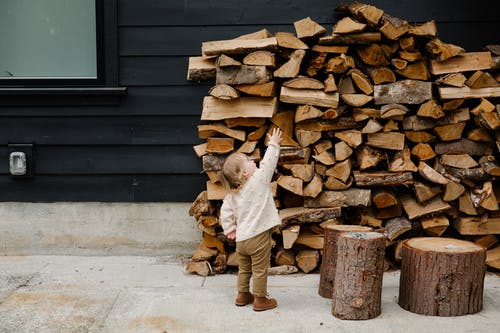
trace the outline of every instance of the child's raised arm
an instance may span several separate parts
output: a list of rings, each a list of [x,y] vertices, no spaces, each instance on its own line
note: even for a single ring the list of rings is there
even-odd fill
[[[267,136],[269,140],[268,147],[260,164],[260,168],[264,173],[266,182],[270,182],[274,173],[279,157],[280,143],[282,139],[282,131],[278,128],[274,128],[270,135],[268,132]]]

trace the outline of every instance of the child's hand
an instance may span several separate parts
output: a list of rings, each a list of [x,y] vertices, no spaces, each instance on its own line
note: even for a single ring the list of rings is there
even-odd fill
[[[232,240],[235,240],[236,238],[236,230],[235,230],[231,231],[231,232],[227,234],[227,237]]]
[[[267,136],[270,142],[274,143],[279,145],[282,139],[282,133],[281,129],[277,128],[273,128],[272,132],[270,135],[268,132]]]

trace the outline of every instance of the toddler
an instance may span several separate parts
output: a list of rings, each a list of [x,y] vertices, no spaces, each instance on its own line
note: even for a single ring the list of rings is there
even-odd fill
[[[277,303],[275,299],[267,297],[267,275],[271,254],[271,236],[273,229],[281,223],[274,201],[270,184],[279,156],[282,131],[276,127],[268,137],[269,141],[267,149],[258,169],[255,163],[245,155],[237,152],[229,155],[223,164],[222,173],[224,184],[230,191],[224,199],[220,213],[221,224],[228,238],[236,240],[236,251],[238,255],[239,265],[237,284],[238,292],[235,303],[238,307],[253,303],[253,310],[258,311],[268,310],[276,307]],[[251,276],[253,280],[253,295],[249,290]]]

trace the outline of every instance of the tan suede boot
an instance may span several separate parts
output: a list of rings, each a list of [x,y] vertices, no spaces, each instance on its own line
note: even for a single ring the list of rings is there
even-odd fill
[[[275,299],[271,298],[263,297],[259,297],[255,296],[254,299],[253,306],[253,310],[256,311],[263,311],[271,309],[277,307],[277,302]]]
[[[248,292],[238,292],[238,294],[235,301],[236,306],[244,306],[248,304],[252,304],[254,301],[254,297],[252,293]]]

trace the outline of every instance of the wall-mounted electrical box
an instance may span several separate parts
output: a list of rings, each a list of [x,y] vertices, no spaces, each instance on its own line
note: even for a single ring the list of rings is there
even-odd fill
[[[8,144],[9,158],[9,168],[10,174],[14,177],[22,177],[24,178],[33,176],[34,169],[33,167],[34,163],[33,144]]]

